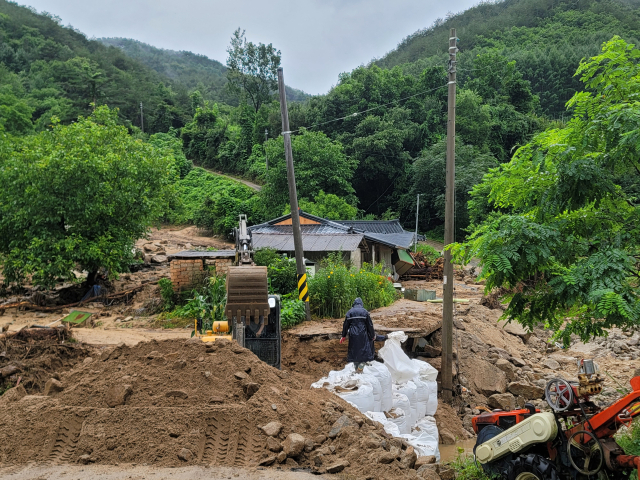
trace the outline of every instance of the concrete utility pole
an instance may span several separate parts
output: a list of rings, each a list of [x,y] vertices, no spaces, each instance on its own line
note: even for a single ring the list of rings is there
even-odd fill
[[[285,155],[287,166],[287,175],[288,181],[294,243],[297,272],[297,280],[299,292],[299,299],[305,302],[306,319],[310,320],[309,298],[306,277],[306,268],[304,262],[303,246],[300,223],[294,168],[291,143],[291,136],[286,98],[285,87],[283,76],[283,70],[281,66],[278,69],[278,86],[282,121]]]
[[[143,110],[143,104],[144,103],[140,102],[140,107],[141,125],[141,130],[143,134],[144,132],[144,127]]]
[[[451,252],[445,248],[454,241],[455,189],[455,115],[456,93],[456,61],[457,45],[456,29],[452,28],[450,32],[449,44],[448,95],[447,151],[446,156],[446,183],[445,206],[445,242],[443,284],[443,313],[442,336],[442,363],[441,367],[443,400],[449,403],[452,399],[452,359],[453,313],[453,295],[454,285],[453,266],[451,260]]]
[[[414,242],[414,252],[417,252],[418,232],[418,225],[419,205],[419,200],[420,194],[417,194],[416,218],[415,234]]]
[[[266,168],[267,173],[268,171],[268,159],[266,151],[266,147],[265,149],[265,154]],[[268,129],[265,129],[265,144],[268,139]]]

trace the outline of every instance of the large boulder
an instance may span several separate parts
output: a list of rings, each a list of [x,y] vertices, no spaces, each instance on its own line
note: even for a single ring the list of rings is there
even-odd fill
[[[487,396],[497,393],[504,393],[507,389],[507,378],[505,372],[485,360],[477,358],[473,360],[473,363],[469,365],[468,372],[465,372],[470,379],[471,387],[477,392]]]
[[[551,358],[546,358],[542,363],[542,365],[552,370],[559,370],[561,367],[559,363],[555,360]]]
[[[287,437],[282,444],[283,452],[289,457],[296,457],[301,454],[305,447],[305,437],[299,434],[291,433]]]
[[[517,396],[521,396],[528,400],[533,399],[541,399],[544,393],[544,389],[538,386],[530,384],[526,382],[522,381],[513,382],[508,385],[508,391]]]
[[[501,394],[497,394],[491,395],[488,399],[488,403],[490,407],[500,409],[506,411],[515,410],[515,398],[513,394],[507,393],[503,393]]]
[[[504,372],[509,382],[515,381],[516,377],[516,373],[517,369],[514,364],[507,360],[502,358],[498,358],[495,364],[497,368]]]

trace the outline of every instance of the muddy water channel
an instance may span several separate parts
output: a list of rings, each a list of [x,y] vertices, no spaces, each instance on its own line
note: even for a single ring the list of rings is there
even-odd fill
[[[453,461],[460,455],[473,455],[473,448],[477,439],[473,438],[475,439],[461,440],[452,445],[439,444],[439,449],[441,458],[439,463],[448,463]]]

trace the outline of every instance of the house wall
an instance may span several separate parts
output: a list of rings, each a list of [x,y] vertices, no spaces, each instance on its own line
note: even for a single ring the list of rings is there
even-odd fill
[[[362,266],[362,252],[360,248],[358,248],[355,250],[350,252],[350,259],[352,266],[357,267],[355,268],[360,269]]]
[[[233,259],[229,258],[212,258],[205,261],[200,257],[195,259],[175,259],[170,262],[170,278],[173,284],[174,291],[179,292],[179,291],[188,290],[201,285],[207,275],[209,266],[215,267],[216,275],[221,276],[228,273],[228,268],[232,265]]]
[[[383,262],[384,266],[385,273],[389,273],[389,274],[393,272],[392,266],[392,262],[391,258],[393,250],[389,247],[382,245],[376,245],[376,262]]]

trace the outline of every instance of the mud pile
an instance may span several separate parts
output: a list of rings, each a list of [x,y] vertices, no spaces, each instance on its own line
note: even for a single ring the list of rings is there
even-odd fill
[[[390,438],[378,424],[374,424],[345,402],[325,390],[310,390],[293,374],[269,367],[249,351],[229,341],[206,345],[199,341],[168,340],[106,349],[52,381],[46,396],[11,391],[0,397],[0,464],[12,465],[30,462],[124,464],[149,464],[159,466],[197,465],[300,467],[331,473],[343,472],[357,478],[416,478],[415,453],[402,440]]]

